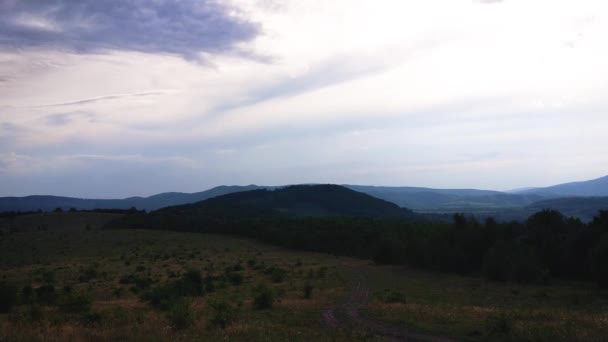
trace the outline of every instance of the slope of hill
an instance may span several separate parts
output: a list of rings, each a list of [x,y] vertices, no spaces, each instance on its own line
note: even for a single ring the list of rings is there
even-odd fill
[[[608,176],[604,176],[596,179],[585,181],[565,183],[542,188],[536,188],[519,192],[521,194],[535,194],[544,196],[557,197],[580,196],[584,196],[588,197],[593,196],[597,197],[600,196],[608,196]]]
[[[386,201],[337,185],[299,185],[271,189],[261,189],[229,194],[190,204],[168,207],[147,213],[128,215],[108,224],[105,228],[130,229],[161,229],[181,231],[192,231],[216,233],[231,233],[247,236],[257,236],[267,234],[274,236],[281,236],[291,229],[296,231],[320,230],[329,235],[337,224],[341,230],[350,231],[356,225],[366,224],[368,229],[375,229],[376,219],[384,219],[410,221],[426,221],[425,217]],[[273,240],[269,235],[262,238]]]
[[[511,194],[497,191],[468,189],[439,189],[412,187],[382,187],[351,185],[346,185],[348,188],[368,194],[397,204],[415,210],[452,211],[478,209],[516,208],[528,205],[543,198],[543,196],[536,194]]]
[[[192,203],[218,196],[235,192],[265,188],[254,185],[247,186],[219,186],[205,191],[194,193],[185,193],[173,192],[163,193],[147,197],[132,197],[124,199],[88,199],[54,196],[0,197],[0,212],[9,211],[34,211],[38,210],[49,211],[59,208],[66,210],[71,208],[75,208],[81,210],[102,209],[127,209],[134,207],[140,210],[156,210],[164,207],[183,204]]]
[[[572,197],[568,198],[563,198],[549,199],[533,203],[526,208],[532,212],[536,212],[543,209],[551,209],[559,211],[566,216],[572,216],[577,217],[584,221],[590,221],[593,217],[597,215],[600,210],[608,210],[608,197]]]
[[[410,210],[401,208],[395,204],[378,198],[337,185],[295,185],[273,189],[261,189],[249,191],[237,192],[216,197],[196,203],[160,209],[156,213],[180,213],[180,215],[191,214],[219,216],[223,213],[229,212],[232,217],[244,216],[249,217],[255,213],[259,216],[349,216],[395,218],[401,218],[409,216],[416,216]],[[247,215],[239,215],[240,210]]]

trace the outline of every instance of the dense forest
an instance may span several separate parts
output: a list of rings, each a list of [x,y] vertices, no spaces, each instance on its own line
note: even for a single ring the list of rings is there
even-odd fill
[[[545,283],[554,278],[593,280],[603,287],[608,287],[608,211],[600,211],[591,223],[585,223],[575,218],[569,218],[554,210],[542,210],[532,215],[524,222],[499,223],[490,217],[483,222],[461,214],[454,214],[452,223],[413,221],[405,217],[362,217],[346,215],[324,215],[310,216],[280,214],[266,206],[259,206],[259,197],[266,203],[275,201],[265,192],[254,192],[228,195],[230,200],[220,198],[191,205],[172,207],[149,213],[138,213],[126,216],[107,225],[108,229],[141,228],[228,234],[247,237],[290,248],[372,259],[378,263],[401,264],[419,268],[466,274],[480,274],[491,280],[530,283]],[[285,196],[285,206],[298,207]],[[244,200],[235,201],[235,195]]]

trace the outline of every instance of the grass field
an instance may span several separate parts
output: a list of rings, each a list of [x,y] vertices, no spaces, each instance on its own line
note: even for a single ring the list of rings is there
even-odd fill
[[[602,341],[608,334],[608,293],[588,283],[559,282],[541,286],[491,283],[476,277],[465,277],[414,270],[402,267],[379,266],[363,260],[283,249],[248,240],[216,235],[138,230],[103,231],[98,228],[113,215],[88,213],[54,213],[19,217],[10,222],[6,218],[0,224],[0,281],[15,285],[19,292],[18,302],[8,313],[0,314],[0,341],[58,340],[172,340],[323,341],[384,340],[390,337],[349,317],[348,298],[355,283],[363,287],[368,297],[360,305],[361,315],[385,324],[434,336],[447,336],[459,340]],[[205,280],[205,294],[187,297],[168,310],[160,309],[142,298],[153,289],[177,283],[187,275],[189,270],[198,271]],[[37,289],[51,284],[60,295],[56,303],[46,304],[27,299],[27,288]],[[275,300],[270,309],[255,308],[262,283]],[[334,324],[328,324],[323,315],[330,308],[336,308]],[[65,302],[65,298],[80,298],[74,292],[90,300]]]

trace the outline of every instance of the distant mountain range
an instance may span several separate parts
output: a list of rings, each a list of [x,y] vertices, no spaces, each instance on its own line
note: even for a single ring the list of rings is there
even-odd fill
[[[134,207],[141,210],[156,210],[164,207],[198,202],[206,199],[231,193],[266,188],[253,185],[246,186],[219,186],[205,191],[194,193],[188,193],[172,192],[162,193],[148,197],[133,197],[122,199],[88,199],[54,196],[44,196],[38,195],[22,197],[0,197],[0,212],[7,211],[34,211],[38,210],[49,211],[59,208],[66,210],[71,208],[75,208],[81,210],[102,209],[128,209]]]
[[[239,192],[219,196],[195,203],[168,207],[147,213],[139,213],[122,217],[105,227],[110,228],[131,228],[164,229],[186,231],[205,229],[211,231],[218,229],[223,232],[228,232],[245,222],[253,230],[260,221],[264,225],[271,221],[299,218],[358,217],[418,221],[425,221],[425,217],[386,201],[337,185],[294,185],[272,189],[262,189]]]
[[[461,212],[485,215],[489,214],[506,215],[505,218],[521,218],[524,214],[537,209],[549,208],[562,210],[566,215],[570,212],[580,215],[589,220],[599,209],[608,209],[608,176],[592,180],[562,184],[541,188],[528,188],[506,192],[474,189],[438,189],[418,187],[397,187],[350,185],[342,186],[395,204],[418,212],[437,213]],[[0,211],[34,211],[38,210],[49,211],[59,207],[65,210],[72,208],[81,209],[127,209],[133,207],[150,211],[166,207],[194,203],[215,197],[238,192],[265,189],[280,189],[284,187],[248,185],[249,186],[221,186],[197,193],[183,193],[175,192],[163,193],[148,197],[134,197],[122,199],[86,199],[52,196],[0,197]]]
[[[533,188],[517,192],[520,194],[536,194],[548,197],[597,197],[608,196],[608,175],[597,179],[585,181],[567,183],[541,188]]]
[[[155,211],[161,213],[178,213],[182,215],[209,213],[210,216],[217,216],[229,210],[230,214],[225,216],[237,217],[245,211],[252,215],[261,213],[265,216],[288,216],[292,217],[339,216],[397,218],[403,218],[416,216],[411,210],[402,208],[395,204],[342,186],[328,184],[326,185],[296,185],[270,189],[261,189],[232,193],[215,197],[199,202],[177,206],[168,207]]]

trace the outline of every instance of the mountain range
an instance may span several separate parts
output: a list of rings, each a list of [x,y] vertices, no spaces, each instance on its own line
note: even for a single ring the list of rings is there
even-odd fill
[[[500,216],[505,213],[507,219],[516,218],[537,209],[548,208],[562,210],[566,214],[570,212],[588,220],[600,209],[608,209],[608,176],[591,180],[561,184],[546,187],[520,189],[507,192],[472,189],[438,189],[419,187],[399,187],[352,185],[342,185],[345,187],[395,204],[399,207],[406,208],[425,213],[442,213],[463,212],[482,215],[490,214]],[[286,186],[266,186],[249,185],[245,186],[219,186],[205,191],[193,193],[167,192],[147,197],[133,197],[122,199],[88,199],[52,196],[0,197],[0,211],[34,211],[38,210],[49,211],[58,208],[66,209],[75,208],[80,210],[101,209],[122,209],[135,208],[150,211],[166,207],[193,203],[220,196],[240,192],[265,189],[270,190],[283,188]]]
[[[294,222],[290,219],[299,218],[313,219],[349,218],[385,219],[413,221],[426,221],[427,218],[395,204],[339,185],[317,185],[294,185],[270,189],[261,189],[231,193],[194,203],[167,207],[147,213],[137,213],[124,216],[108,224],[105,228],[128,228],[165,229],[181,231],[233,232],[244,224],[254,235],[260,228],[259,223],[265,228],[270,224],[280,222]],[[283,228],[283,224],[278,225]]]

